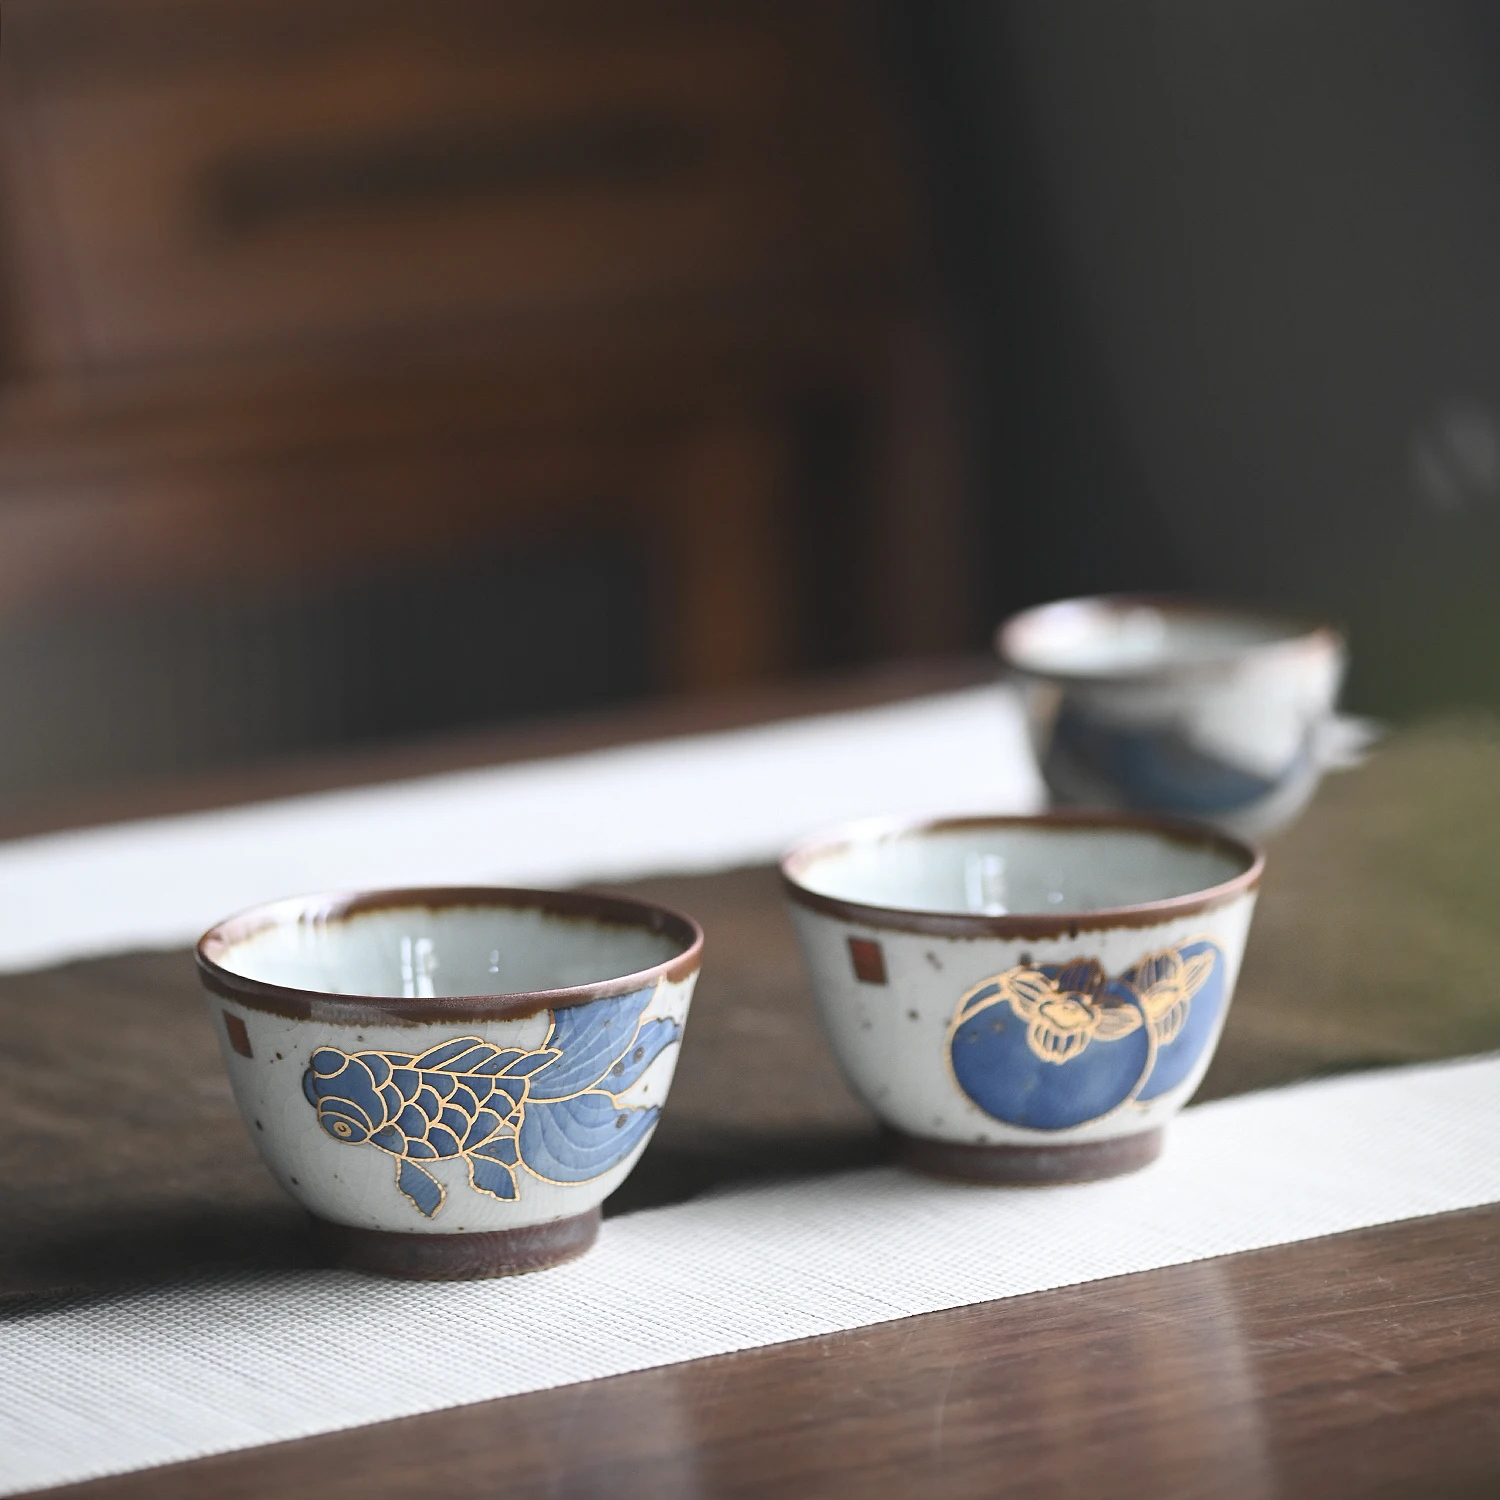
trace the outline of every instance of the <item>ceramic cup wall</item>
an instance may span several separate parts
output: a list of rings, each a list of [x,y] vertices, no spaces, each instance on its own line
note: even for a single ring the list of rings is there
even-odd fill
[[[585,1251],[596,1235],[601,1201],[628,1175],[650,1137],[669,1088],[701,954],[703,934],[692,919],[649,903],[595,894],[464,888],[311,896],[259,907],[215,926],[197,946],[198,968],[236,1098],[251,1137],[276,1180],[320,1221],[340,1262],[390,1274],[430,1277],[497,1276],[550,1264]]]
[[[1212,1057],[1233,993],[1256,896],[1263,858],[1251,845],[1203,826],[1126,815],[1058,813],[1035,818],[977,817],[911,825],[868,823],[812,840],[790,853],[781,871],[824,1026],[849,1084],[892,1131],[901,1160],[940,1175],[992,1181],[1084,1180],[1134,1169],[1159,1153],[1164,1123],[1191,1097]]]
[[[996,636],[998,653],[1025,688],[1034,749],[1057,804],[1122,808],[1207,820],[1233,832],[1259,837],[1285,825],[1301,811],[1327,767],[1345,763],[1370,735],[1366,728],[1333,712],[1347,662],[1344,641],[1334,628],[1204,604],[1121,597],[1061,601],[1027,611],[1002,624]]]

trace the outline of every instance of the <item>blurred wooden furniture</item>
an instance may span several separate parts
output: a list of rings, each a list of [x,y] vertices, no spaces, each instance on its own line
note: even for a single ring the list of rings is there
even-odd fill
[[[7,376],[0,400],[0,623],[31,612],[173,591],[324,587],[330,577],[410,559],[589,537],[642,552],[649,566],[654,676],[661,687],[700,689],[870,654],[949,647],[963,632],[943,358],[927,301],[903,142],[854,7],[780,0],[617,4],[596,0],[6,0],[0,71]]]

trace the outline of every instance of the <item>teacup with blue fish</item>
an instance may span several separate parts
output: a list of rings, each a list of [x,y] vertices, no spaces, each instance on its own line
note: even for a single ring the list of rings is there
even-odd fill
[[[873,822],[815,839],[791,852],[781,869],[824,1028],[851,1087],[888,1126],[899,1158],[928,1172],[977,1180],[1043,1182],[1109,1176],[1147,1164],[1161,1149],[1164,1124],[1192,1095],[1210,1062],[1227,1013],[1256,898],[1263,857],[1248,843],[1201,825],[1112,813],[1056,813],[1038,817],[977,816],[910,825]]]
[[[1024,690],[1033,744],[1046,782],[1057,805],[1108,807],[1209,821],[1232,832],[1259,837],[1284,827],[1300,813],[1326,771],[1355,763],[1374,735],[1373,725],[1334,711],[1346,664],[1345,641],[1334,627],[1250,610],[1186,600],[1119,596],[1058,601],[1017,614],[997,631],[998,652]]]
[[[670,1086],[701,954],[703,934],[690,918],[650,903],[593,893],[440,888],[300,898],[260,907],[212,928],[198,944],[198,966],[239,1107],[264,1161],[283,1186],[321,1221],[341,1262],[391,1274],[434,1277],[497,1275],[539,1267],[583,1252],[597,1233],[601,1202],[628,1174],[652,1134]]]

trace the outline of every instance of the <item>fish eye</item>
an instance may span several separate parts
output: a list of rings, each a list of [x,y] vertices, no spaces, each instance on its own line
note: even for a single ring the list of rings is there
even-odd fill
[[[346,1121],[337,1121],[334,1125],[334,1130],[336,1134],[346,1137],[351,1133],[351,1127]]]

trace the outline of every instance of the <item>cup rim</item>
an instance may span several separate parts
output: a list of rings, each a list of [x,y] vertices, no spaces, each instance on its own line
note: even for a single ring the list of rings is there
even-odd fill
[[[1214,910],[1257,890],[1266,859],[1258,844],[1202,823],[1156,815],[1098,810],[1055,809],[1044,813],[1024,815],[980,814],[923,819],[876,818],[843,825],[798,843],[779,863],[784,892],[792,902],[807,909],[862,925],[940,937],[1044,940],[1076,937],[1082,931],[1151,927]],[[814,860],[855,843],[925,835],[963,828],[1119,829],[1153,834],[1166,841],[1228,851],[1246,864],[1232,879],[1172,898],[1091,910],[990,915],[965,912],[942,912],[856,901],[817,892],[800,883],[799,876]]]
[[[1343,631],[1330,622],[1304,615],[1183,594],[1120,593],[1076,596],[1044,602],[1013,613],[995,627],[993,646],[1003,665],[1012,672],[1035,681],[1098,685],[1162,681],[1171,678],[1211,675],[1250,659],[1314,651],[1345,651],[1347,643]],[[1051,612],[1084,606],[1112,609],[1150,608],[1169,615],[1248,621],[1272,625],[1282,632],[1270,640],[1248,642],[1200,660],[1170,662],[1119,671],[1046,670],[1024,663],[1018,650],[1018,637]]]
[[[222,919],[201,936],[194,950],[201,983],[218,997],[285,1017],[369,1024],[512,1020],[638,991],[663,979],[676,983],[698,972],[705,934],[695,919],[671,907],[632,897],[590,890],[551,890],[498,886],[432,886],[355,891],[324,891],[259,904]],[[427,997],[401,997],[340,993],[276,984],[235,973],[220,962],[227,949],[275,926],[303,920],[340,921],[380,910],[441,909],[540,910],[554,916],[626,928],[642,928],[682,940],[683,951],[646,969],[578,985],[524,992]]]

